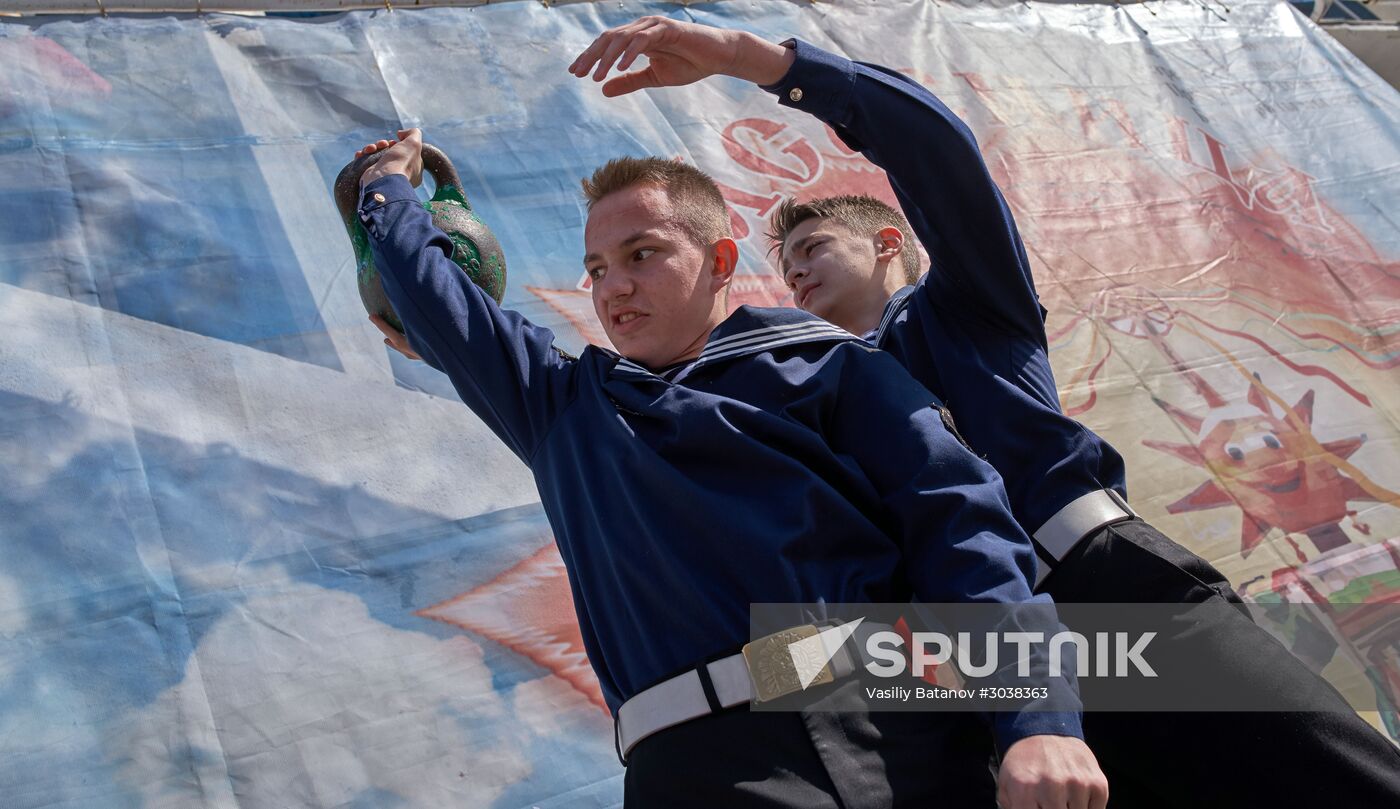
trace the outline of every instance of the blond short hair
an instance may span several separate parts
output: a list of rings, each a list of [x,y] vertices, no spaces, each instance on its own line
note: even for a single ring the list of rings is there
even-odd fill
[[[886,227],[896,227],[904,238],[904,247],[900,254],[906,281],[913,285],[921,275],[919,255],[909,224],[902,214],[887,204],[873,197],[861,195],[845,195],[819,199],[799,204],[795,198],[785,199],[770,217],[770,231],[767,236],[773,244],[773,249],[781,250],[789,234],[802,223],[813,218],[828,219],[839,223],[860,234],[873,236]]]
[[[640,158],[621,157],[609,161],[581,183],[589,211],[600,199],[636,185],[652,184],[660,187],[667,194],[676,216],[676,223],[703,248],[732,235],[728,210],[719,188],[710,176],[692,166],[679,161],[653,157]]]

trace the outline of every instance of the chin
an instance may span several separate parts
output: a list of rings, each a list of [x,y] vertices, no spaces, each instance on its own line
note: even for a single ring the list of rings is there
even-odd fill
[[[620,341],[614,340],[614,347],[620,355],[634,362],[650,367],[653,363],[652,351],[648,351],[648,346],[638,341],[630,341],[626,340]]]

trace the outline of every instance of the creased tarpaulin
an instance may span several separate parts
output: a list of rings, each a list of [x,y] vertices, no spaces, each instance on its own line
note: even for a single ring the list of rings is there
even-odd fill
[[[470,196],[509,256],[507,304],[556,331],[565,350],[600,341],[582,271],[580,177],[616,154],[678,155],[713,172],[724,187],[744,256],[735,303],[786,303],[762,241],[765,217],[782,194],[891,193],[882,177],[813,122],[736,80],[604,101],[594,83],[570,79],[564,67],[602,29],[650,11],[747,29],[776,41],[792,35],[917,76],[969,121],[1013,207],[1034,261],[1064,405],[1127,455],[1134,507],[1224,570],[1249,599],[1320,602],[1400,599],[1400,223],[1400,96],[1282,2],[1131,5],[751,2],[689,7],[523,4],[295,19],[241,17],[17,19],[0,24],[0,800],[4,807],[227,807],[608,806],[621,800],[610,726],[579,644],[563,572],[528,473],[457,400],[441,377],[386,350],[356,298],[352,254],[328,189],[355,147],[412,123],[454,158]],[[1308,653],[1393,736],[1400,676],[1395,627],[1333,621]]]

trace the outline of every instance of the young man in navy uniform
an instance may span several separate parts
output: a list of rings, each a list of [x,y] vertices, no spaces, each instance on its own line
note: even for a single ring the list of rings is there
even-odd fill
[[[585,646],[616,724],[629,805],[819,807],[922,805],[1103,808],[1108,788],[1080,734],[1077,697],[1062,679],[1048,709],[992,714],[990,735],[966,714],[763,712],[746,710],[754,689],[742,655],[753,603],[966,602],[1051,604],[1030,591],[1034,562],[1030,542],[1011,517],[999,478],[945,427],[937,402],[889,357],[813,315],[790,309],[741,308],[728,316],[725,300],[737,257],[724,202],[714,182],[694,168],[657,158],[613,160],[587,181],[586,265],[596,312],[617,353],[590,345],[575,359],[555,349],[553,333],[497,306],[448,259],[455,247],[414,196],[421,169],[421,132],[408,130],[364,149],[384,154],[363,176],[359,211],[387,292],[408,338],[378,322],[390,344],[446,373],[465,403],[530,467],[567,569]],[[985,766],[993,741],[1002,757],[998,782]],[[756,77],[780,78],[783,64],[760,65]]]
[[[864,337],[892,355],[955,412],[962,435],[1002,474],[1014,516],[1035,541],[1043,590],[1062,603],[1239,603],[1225,576],[1133,514],[1126,504],[1123,460],[1110,444],[1060,411],[1039,301],[1019,234],[968,128],[925,88],[894,71],[845,59],[797,40],[775,45],[745,34],[652,17],[604,33],[575,64],[573,73],[603,79],[615,60],[620,71],[645,54],[649,67],[611,79],[602,90],[611,96],[649,87],[686,84],[717,73],[750,79],[746,65],[785,56],[789,67],[779,79],[756,82],[787,106],[811,113],[886,172],[908,220],[871,198],[835,198],[782,206],[772,218],[782,269],[798,306]],[[1215,676],[1238,688],[1273,691],[1297,709],[1263,713],[1086,713],[1085,737],[1101,761],[1114,791],[1114,807],[1239,807],[1400,806],[1400,752],[1352,711],[1333,689],[1236,609],[1204,611],[1210,620],[1192,628],[1188,647]],[[910,225],[931,256],[932,269],[919,280],[917,252],[907,243]]]

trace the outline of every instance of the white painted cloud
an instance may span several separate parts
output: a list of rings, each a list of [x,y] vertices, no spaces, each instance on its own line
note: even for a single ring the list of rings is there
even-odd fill
[[[576,738],[610,739],[613,731],[611,718],[566,681],[560,677],[547,676],[521,683],[512,690],[511,695],[514,712],[526,728],[536,737],[554,737],[566,735]]]
[[[507,714],[478,646],[463,636],[442,640],[388,626],[370,616],[362,601],[353,595],[298,583],[280,582],[266,592],[254,594],[204,635],[179,687],[169,690],[150,713],[181,717],[181,734],[196,750],[193,772],[187,757],[163,743],[135,747],[122,776],[142,794],[147,809],[177,809],[194,805],[247,808],[300,806],[483,806],[531,772],[522,750],[525,731]]]

